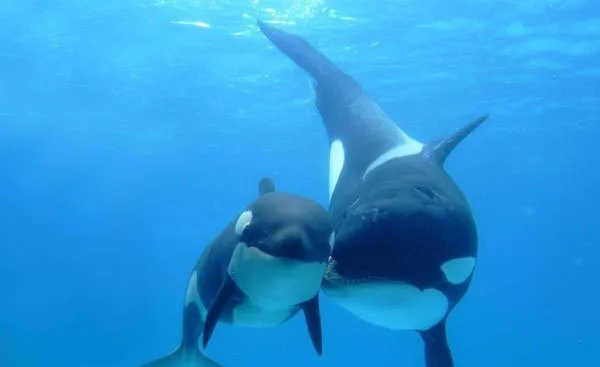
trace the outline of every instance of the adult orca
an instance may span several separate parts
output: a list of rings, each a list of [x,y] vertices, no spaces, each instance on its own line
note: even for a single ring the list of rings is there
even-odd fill
[[[486,119],[487,115],[478,118],[453,134],[432,143],[424,144],[410,137],[393,122],[356,80],[344,72],[303,38],[274,27],[259,20],[258,25],[264,35],[279,49],[312,77],[316,96],[316,105],[328,134],[330,144],[329,209],[333,221],[335,241],[322,286],[324,294],[349,311],[369,323],[395,330],[413,330],[418,332],[424,341],[426,367],[450,367],[454,365],[446,334],[446,319],[467,291],[474,271],[478,249],[477,229],[467,199],[443,167],[446,159],[455,147]]]
[[[181,342],[177,349],[168,356],[143,365],[143,367],[197,367],[220,366],[200,352],[197,339],[202,335],[205,349],[218,321],[244,326],[267,327],[281,324],[303,310],[310,338],[318,355],[322,355],[322,336],[318,294],[331,250],[332,224],[327,210],[314,201],[304,197],[276,191],[272,180],[265,178],[259,182],[259,197],[223,229],[220,233],[205,249],[191,272],[186,292],[183,313],[183,330]]]

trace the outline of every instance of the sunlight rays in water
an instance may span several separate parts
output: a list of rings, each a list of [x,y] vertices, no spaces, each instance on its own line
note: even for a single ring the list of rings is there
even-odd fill
[[[173,24],[188,25],[193,26],[201,28],[210,28],[210,25],[207,23],[199,21],[174,21],[172,22]]]
[[[175,19],[172,23],[176,24],[201,28],[228,28],[231,35],[238,36],[248,35],[257,32],[254,21],[259,18],[273,24],[282,25],[295,25],[299,22],[310,20],[320,17],[336,18],[342,21],[354,21],[351,17],[341,16],[333,9],[327,6],[327,0],[155,0],[153,5],[168,8],[178,14],[179,19]],[[180,15],[185,13],[185,19]]]

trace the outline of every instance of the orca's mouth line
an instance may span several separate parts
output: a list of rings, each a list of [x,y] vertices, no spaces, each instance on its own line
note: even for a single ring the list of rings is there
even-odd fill
[[[337,261],[332,258],[330,258],[327,266],[325,272],[322,283],[326,287],[330,287],[332,288],[340,286],[360,284],[383,279],[383,278],[374,276],[370,277],[366,277],[350,278],[343,276],[338,273],[336,269]]]

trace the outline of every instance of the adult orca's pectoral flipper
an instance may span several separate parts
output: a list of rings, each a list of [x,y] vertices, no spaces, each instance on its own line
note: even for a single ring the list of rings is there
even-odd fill
[[[297,35],[292,34],[271,26],[257,19],[257,24],[261,31],[279,50],[287,56],[299,66],[307,72],[319,83],[333,74],[341,73],[341,71],[324,55],[303,38]]]
[[[299,36],[274,27],[257,19],[257,24],[261,31],[279,50],[310,75],[315,83],[317,94],[317,101],[319,98],[319,94],[326,93],[324,94],[336,93],[339,100],[349,99],[353,98],[362,91],[362,87],[351,77],[340,69],[322,53],[314,47],[306,40]]]

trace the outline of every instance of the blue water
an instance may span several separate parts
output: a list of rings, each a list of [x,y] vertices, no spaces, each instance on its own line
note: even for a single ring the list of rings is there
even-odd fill
[[[206,243],[255,195],[257,182],[264,175],[271,175],[280,189],[305,195],[327,205],[328,150],[325,132],[311,99],[306,75],[273,47],[253,24],[256,18],[280,21],[279,27],[303,35],[362,83],[402,128],[419,140],[428,141],[451,132],[482,113],[491,112],[490,120],[462,143],[447,162],[447,168],[470,200],[481,236],[479,263],[471,289],[450,318],[448,331],[457,367],[599,366],[599,238],[598,234],[600,106],[600,4],[591,0],[482,0],[478,1],[390,0],[282,0],[278,1],[158,0],[54,1],[0,0],[0,366],[132,367],[170,352],[179,342],[183,296],[189,272]],[[322,296],[324,357],[314,354],[301,315],[274,329],[251,329],[219,324],[206,353],[226,366],[424,366],[421,341],[414,332],[394,332],[366,324]]]

